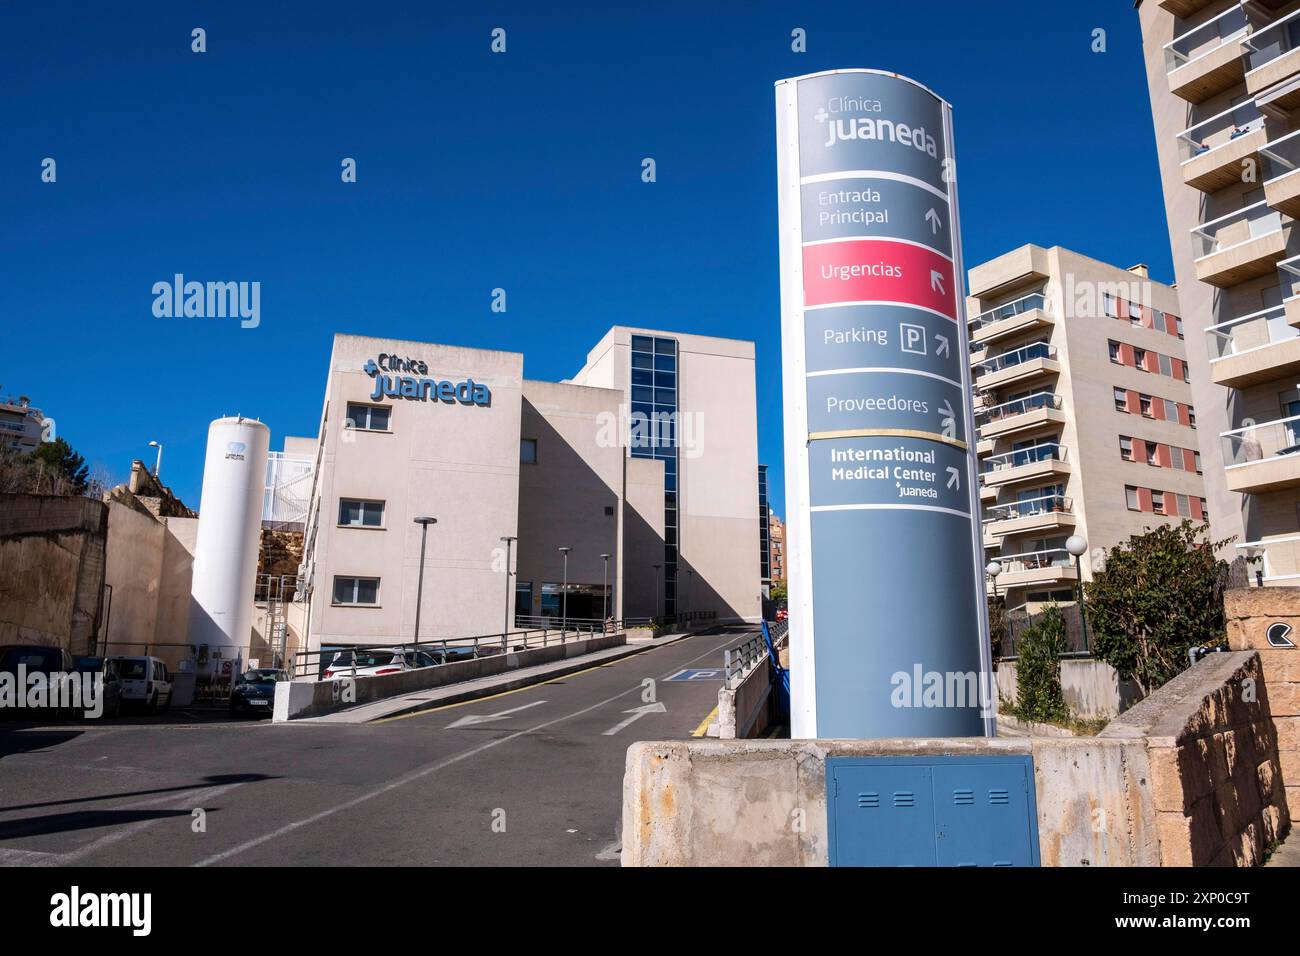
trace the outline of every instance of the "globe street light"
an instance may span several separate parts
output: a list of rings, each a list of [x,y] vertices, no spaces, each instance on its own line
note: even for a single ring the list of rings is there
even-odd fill
[[[510,622],[511,592],[511,575],[510,564],[512,543],[517,540],[517,536],[501,536],[500,540],[507,544],[507,549],[505,567],[506,593],[505,598],[505,608],[502,648],[504,652],[507,645]]]
[[[161,460],[163,449],[163,445],[159,442],[155,440],[150,440],[148,446],[157,448],[156,462],[155,467],[154,476],[156,480],[160,481],[160,472]]]
[[[992,581],[993,587],[993,595],[995,599],[998,597],[997,586],[997,578],[1002,570],[1002,566],[999,561],[993,560],[988,563],[985,569]]]
[[[573,549],[569,547],[559,547],[558,550],[563,554],[564,566],[562,590],[562,635],[561,640],[564,640],[563,636],[567,629],[567,564],[569,552]]]
[[[417,580],[417,603],[415,619],[415,643],[419,644],[420,624],[420,619],[422,600],[423,573],[424,569],[427,537],[427,533],[429,525],[438,523],[436,518],[427,516],[415,517],[414,522],[422,527],[419,572]]]
[[[1066,550],[1075,557],[1076,567],[1076,577],[1083,643],[1083,651],[1088,651],[1088,638],[1084,597],[1081,560],[1082,556],[1088,549],[1088,542],[1082,535],[1070,535],[1065,544]]]

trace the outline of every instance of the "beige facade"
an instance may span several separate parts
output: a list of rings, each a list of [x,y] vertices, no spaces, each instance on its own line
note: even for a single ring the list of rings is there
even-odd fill
[[[438,519],[428,527],[419,630],[420,640],[487,635],[541,618],[658,617],[708,610],[721,619],[757,619],[759,608],[755,393],[752,343],[615,327],[600,343],[571,382],[525,381],[522,354],[345,335],[335,336],[308,509],[301,580],[307,595],[309,647],[413,641],[420,581],[421,516]],[[637,349],[649,336],[661,349],[658,396],[678,401],[673,449],[644,457],[637,452],[635,411],[642,400]]]
[[[1300,267],[1292,217],[1300,213],[1300,123],[1292,112],[1300,103],[1300,3],[1269,0],[1144,0],[1138,6],[1165,203],[1180,298],[1188,326],[1187,349],[1192,372],[1193,401],[1198,410],[1211,530],[1216,539],[1232,538],[1224,557],[1253,559],[1252,582],[1294,584],[1300,577],[1300,457],[1292,453],[1300,442],[1300,303],[1294,281]]]
[[[1009,607],[1074,599],[1078,572],[1065,542],[1072,535],[1082,536],[1089,546],[1081,565],[1088,581],[1102,551],[1156,524],[1204,518],[1204,494],[1197,443],[1197,410],[1193,407],[1177,296],[1172,288],[1150,280],[1144,267],[1122,270],[1063,248],[1027,245],[970,270],[968,308],[983,512],[983,536],[988,559],[1001,566],[995,585]]]

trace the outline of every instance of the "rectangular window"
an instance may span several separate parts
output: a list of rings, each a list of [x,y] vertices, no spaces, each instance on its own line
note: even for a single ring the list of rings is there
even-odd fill
[[[1140,410],[1142,415],[1149,418],[1153,417],[1152,400],[1151,396],[1147,395],[1140,395],[1139,400]]]
[[[352,605],[378,605],[379,578],[335,576],[334,582],[333,600],[335,604]]]
[[[1163,354],[1158,354],[1160,374],[1171,377],[1174,376],[1173,362],[1170,356]]]
[[[1179,422],[1178,408],[1178,404],[1171,400],[1163,399],[1164,410],[1165,418],[1170,421],[1175,422]]]
[[[1140,323],[1142,315],[1142,305],[1138,302],[1128,302],[1128,312],[1130,321],[1134,324]]]
[[[1115,297],[1109,293],[1103,293],[1103,314],[1109,317],[1118,317],[1118,309]]]
[[[1133,461],[1133,438],[1126,436],[1120,436],[1119,438],[1121,455],[1122,459],[1128,461]]]
[[[1140,370],[1147,371],[1146,360],[1147,354],[1146,350],[1134,347],[1133,351],[1134,357],[1134,366]]]
[[[1187,413],[1190,427],[1196,427],[1196,422],[1194,408],[1190,404],[1187,408]]]
[[[1113,391],[1114,404],[1117,411],[1128,412],[1127,390],[1122,388],[1114,388]]]
[[[383,527],[384,507],[384,502],[378,501],[342,498],[340,502],[338,522],[340,526],[370,527],[374,528]]]
[[[1152,491],[1152,509],[1155,514],[1162,515],[1166,515],[1165,500],[1164,492]]]
[[[1144,441],[1145,449],[1145,459],[1147,464],[1151,466],[1159,466],[1158,453],[1159,446],[1157,442]]]
[[[1115,364],[1121,364],[1122,362],[1120,348],[1120,343],[1110,340],[1108,344],[1110,361]]]
[[[1201,456],[1199,452],[1194,452],[1194,456],[1195,470],[1197,474],[1202,474]]]
[[[1182,319],[1177,317],[1173,318],[1176,334],[1179,339],[1184,339],[1183,324]]]
[[[1188,495],[1178,493],[1175,497],[1179,516],[1190,517],[1191,513],[1190,508],[1190,500]]]
[[[348,403],[345,427],[356,430],[379,431],[388,431],[390,422],[390,408],[383,406],[372,406],[356,403]]]
[[[1140,504],[1137,489],[1132,486],[1126,486],[1125,490],[1126,496],[1126,502],[1128,510],[1136,511],[1140,510]]]
[[[537,463],[537,439],[524,438],[520,442],[520,462],[530,464]]]

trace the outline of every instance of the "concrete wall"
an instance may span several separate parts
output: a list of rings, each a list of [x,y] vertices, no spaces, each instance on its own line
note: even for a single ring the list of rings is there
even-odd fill
[[[622,549],[624,556],[621,590],[623,595],[622,616],[628,618],[656,617],[662,612],[661,583],[657,583],[654,565],[664,563],[664,466],[662,461],[628,457],[625,461],[625,498],[623,514]]]
[[[85,497],[2,494],[0,498],[0,643],[52,644],[66,648],[73,654],[89,654],[96,637],[101,616],[109,510],[104,503]]]
[[[1259,655],[1252,651],[1211,654],[1107,726],[1100,738],[1138,740],[1145,743],[1150,774],[1148,788],[1155,805],[1161,866],[1248,866],[1260,864],[1268,850],[1286,837],[1290,823],[1268,693]]]
[[[1115,716],[1129,708],[1141,697],[1134,681],[1121,681],[1115,669],[1104,662],[1091,659],[1061,659],[1061,680],[1066,702],[1072,713],[1079,717],[1094,718]],[[1003,660],[997,663],[995,673],[998,698],[1008,704],[1014,704],[1018,698],[1016,661]]]
[[[355,692],[353,700],[344,703],[342,696],[345,680],[314,681],[294,680],[277,685],[273,716],[275,722],[315,716],[358,704],[397,696],[415,691],[457,683],[531,666],[562,660],[626,644],[626,635],[619,633],[597,636],[502,654],[492,654],[482,657],[388,675],[359,677],[354,680]]]
[[[765,657],[732,689],[724,685],[718,691],[718,735],[721,739],[752,738],[760,737],[770,726],[774,706],[772,690],[772,666]]]

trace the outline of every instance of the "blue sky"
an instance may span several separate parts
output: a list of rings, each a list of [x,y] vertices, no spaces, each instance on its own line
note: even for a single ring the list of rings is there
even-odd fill
[[[569,377],[610,324],[638,325],[752,339],[757,343],[760,459],[771,466],[774,508],[783,512],[773,81],[833,67],[877,67],[913,76],[953,102],[965,256],[971,265],[1026,242],[1065,245],[1123,267],[1144,260],[1162,282],[1172,278],[1136,14],[1127,0],[1089,5],[1020,2],[486,3],[187,2],[108,4],[7,1],[0,9],[0,248],[4,297],[0,394],[28,394],[88,460],[122,479],[134,456],[152,462],[151,438],[164,442],[163,480],[197,507],[207,422],[236,411],[268,422],[276,449],[284,435],[316,433],[331,335],[337,331],[523,351],[528,378]],[[178,272],[197,279],[261,282],[261,326],[242,330],[237,321],[153,317],[151,287]],[[358,183],[340,183],[341,158],[357,158]],[[208,53],[191,53],[191,28],[206,28]],[[492,28],[507,29],[507,53],[489,52]],[[808,53],[790,52],[790,31],[807,30]],[[42,158],[57,159],[57,183],[40,182]],[[641,182],[641,158],[656,159],[658,182]],[[507,289],[508,312],[490,311],[493,288]],[[1106,30],[1106,53],[1091,52],[1093,29]]]

